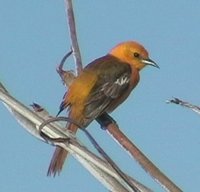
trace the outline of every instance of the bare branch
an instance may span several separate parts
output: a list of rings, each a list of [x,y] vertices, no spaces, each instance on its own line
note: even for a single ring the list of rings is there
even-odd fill
[[[165,102],[170,103],[176,104],[187,108],[188,108],[197,113],[200,115],[200,107],[196,105],[194,105],[188,102],[181,100],[177,98],[173,98],[172,100],[168,100]]]
[[[77,38],[76,32],[75,21],[73,9],[72,0],[64,0],[65,3],[66,17],[67,15],[66,19],[68,22],[70,35],[72,43],[72,49],[74,54],[74,58],[77,69],[78,75],[81,72],[82,68],[82,63],[80,51]]]
[[[74,73],[75,72],[71,70],[67,70],[67,71],[63,69],[63,66],[67,58],[72,54],[72,50],[68,52],[62,59],[56,70],[60,77],[61,77],[63,84],[67,87],[69,87],[73,81],[76,77]]]
[[[108,125],[106,130],[107,130],[109,134],[111,134],[118,143],[129,152],[134,159],[141,165],[143,169],[151,175],[154,179],[156,181],[165,189],[172,192],[181,192],[182,190],[177,186],[154,165],[143,153],[139,150],[135,144],[126,137],[116,124],[113,123]]]

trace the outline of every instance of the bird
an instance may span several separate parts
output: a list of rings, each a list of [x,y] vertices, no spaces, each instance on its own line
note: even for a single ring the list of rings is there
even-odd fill
[[[135,41],[127,41],[120,43],[110,50],[108,54],[96,59],[87,65],[85,67],[77,77],[73,80],[63,98],[60,108],[59,113],[67,108],[68,112],[68,117],[76,123],[76,125],[68,122],[67,129],[75,134],[79,127],[77,125],[78,123],[82,128],[86,128],[92,121],[105,114],[110,113],[117,108],[120,104],[124,102],[138,83],[140,78],[139,72],[146,66],[149,65],[159,68],[159,67],[154,61],[150,59],[147,50],[139,43]],[[47,174],[48,176],[53,175],[60,174],[67,156],[68,152],[60,147],[57,146],[50,163]]]

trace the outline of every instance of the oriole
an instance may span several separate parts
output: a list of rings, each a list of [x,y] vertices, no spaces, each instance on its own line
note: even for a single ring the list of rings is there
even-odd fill
[[[83,127],[87,127],[92,121],[101,115],[105,113],[110,113],[124,101],[139,82],[139,71],[147,65],[151,65],[155,67],[159,67],[156,63],[149,58],[148,53],[144,47],[140,44],[136,42],[132,41],[128,41],[119,44],[112,49],[108,54],[93,61],[87,65],[72,83],[69,87],[63,98],[63,100],[60,106],[60,111],[65,110],[63,109],[68,108],[68,117]],[[57,146],[48,169],[48,175],[54,174],[54,177],[57,173],[59,174],[63,166],[65,159],[67,155],[67,151]],[[67,129],[74,133],[77,131],[78,127],[73,124],[69,124]]]

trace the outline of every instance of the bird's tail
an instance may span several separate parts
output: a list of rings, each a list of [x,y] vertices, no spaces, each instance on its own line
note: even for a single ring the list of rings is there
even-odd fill
[[[64,164],[66,158],[68,154],[68,152],[62,148],[57,146],[52,157],[50,164],[48,169],[47,176],[51,176],[52,175],[55,177],[57,173],[59,175],[61,171]],[[78,128],[77,126],[73,124],[69,124],[68,128],[67,129],[67,130],[73,132],[71,133],[76,133]]]

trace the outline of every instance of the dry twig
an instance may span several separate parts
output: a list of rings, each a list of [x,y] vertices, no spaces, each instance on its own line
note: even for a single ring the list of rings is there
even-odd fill
[[[188,102],[181,100],[177,98],[174,98],[165,102],[170,103],[176,104],[187,108],[188,108],[197,113],[200,114],[200,107],[196,105],[194,105]]]
[[[73,9],[72,0],[64,0],[65,3],[66,15],[67,16],[66,19],[68,22],[69,30],[72,44],[72,48],[74,56],[74,59],[76,64],[78,75],[81,72],[82,68],[82,63],[80,51],[77,38],[76,32],[75,21]]]

